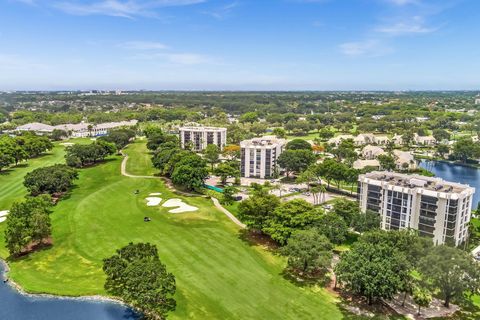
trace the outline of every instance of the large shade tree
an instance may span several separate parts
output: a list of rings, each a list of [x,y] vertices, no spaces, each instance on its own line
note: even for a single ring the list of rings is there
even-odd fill
[[[419,268],[424,278],[431,286],[433,290],[438,290],[444,301],[444,306],[449,307],[452,299],[460,299],[467,293],[472,294],[476,294],[480,293],[480,266],[474,260],[470,253],[451,247],[444,245],[433,247],[420,261]]]
[[[301,230],[294,232],[288,240],[286,245],[282,249],[282,253],[288,257],[287,267],[292,271],[301,275],[311,275],[321,271],[326,271],[331,265],[332,254],[331,251],[333,247],[329,240],[315,229],[310,229],[306,230]]]
[[[104,259],[103,264],[103,269],[107,278],[104,287],[109,294],[120,297],[125,302],[143,313],[146,319],[165,319],[168,313],[175,310],[176,306],[176,302],[173,297],[176,290],[175,278],[173,274],[169,273],[159,257],[157,247],[148,243],[131,243],[120,249],[111,257]]]

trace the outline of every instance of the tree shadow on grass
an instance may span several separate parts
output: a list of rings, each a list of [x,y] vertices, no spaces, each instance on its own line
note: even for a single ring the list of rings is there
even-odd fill
[[[6,176],[10,174],[15,170],[12,169],[2,169],[0,172],[0,176]]]
[[[278,249],[281,247],[267,235],[257,232],[245,229],[241,229],[238,234],[239,239],[251,246],[259,246],[270,252],[275,254],[279,254]]]
[[[49,238],[39,243],[33,244],[28,245],[26,249],[25,249],[19,254],[14,256],[10,255],[7,259],[7,261],[15,262],[19,261],[30,260],[30,254],[34,252],[38,252],[50,250],[53,246],[53,242],[51,238]]]
[[[455,313],[447,319],[460,320],[476,320],[480,319],[480,307],[475,304],[474,303],[471,299],[464,299],[457,305],[461,306],[461,310]],[[431,319],[438,320],[443,320],[443,318],[433,318]]]
[[[398,314],[388,306],[380,302],[373,303],[372,305],[369,305],[366,298],[352,294],[342,290],[334,290],[339,296],[339,301],[336,303],[343,316],[342,319],[347,320],[361,320],[365,319],[376,320],[403,320],[408,318]]]
[[[328,287],[332,284],[332,280],[328,273],[323,272],[319,272],[318,274],[310,276],[301,276],[298,274],[287,268],[285,268],[280,274],[282,277],[295,285],[299,287],[310,287],[315,286],[324,287]]]

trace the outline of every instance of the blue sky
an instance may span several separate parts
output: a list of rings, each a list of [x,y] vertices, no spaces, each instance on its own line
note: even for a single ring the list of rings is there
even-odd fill
[[[474,0],[177,0],[0,0],[0,90],[31,89],[62,89],[243,90],[408,90],[480,89],[480,1]]]

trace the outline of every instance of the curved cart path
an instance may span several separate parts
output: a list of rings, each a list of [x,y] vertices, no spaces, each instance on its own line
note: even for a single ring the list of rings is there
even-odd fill
[[[227,216],[230,220],[240,227],[245,229],[246,225],[239,221],[235,216],[222,206],[216,198],[212,197],[212,199],[214,206]],[[123,159],[121,165],[121,175],[132,178],[158,179],[162,178],[154,176],[134,175],[130,174],[126,171],[126,165],[128,160],[128,156],[122,152]],[[167,183],[166,184],[168,188],[186,196],[198,196],[191,194],[182,192],[175,190],[171,184]]]

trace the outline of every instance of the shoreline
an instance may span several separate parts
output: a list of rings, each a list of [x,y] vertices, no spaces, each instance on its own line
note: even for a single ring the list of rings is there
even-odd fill
[[[457,165],[470,168],[479,169],[480,169],[480,164],[473,164],[458,162],[445,159],[428,158],[424,157],[426,158],[419,158],[418,161],[421,162],[422,160],[429,161],[434,161],[442,163],[452,164],[453,165]]]
[[[99,295],[85,296],[71,296],[59,295],[43,293],[31,293],[25,290],[17,283],[7,276],[10,270],[9,265],[4,259],[0,258],[0,264],[3,268],[2,275],[4,279],[2,280],[8,280],[3,284],[7,285],[18,293],[26,297],[35,298],[53,299],[62,300],[70,300],[85,301],[107,303],[112,303],[124,306],[133,310],[133,308],[121,300],[116,298],[112,298],[104,296]]]

